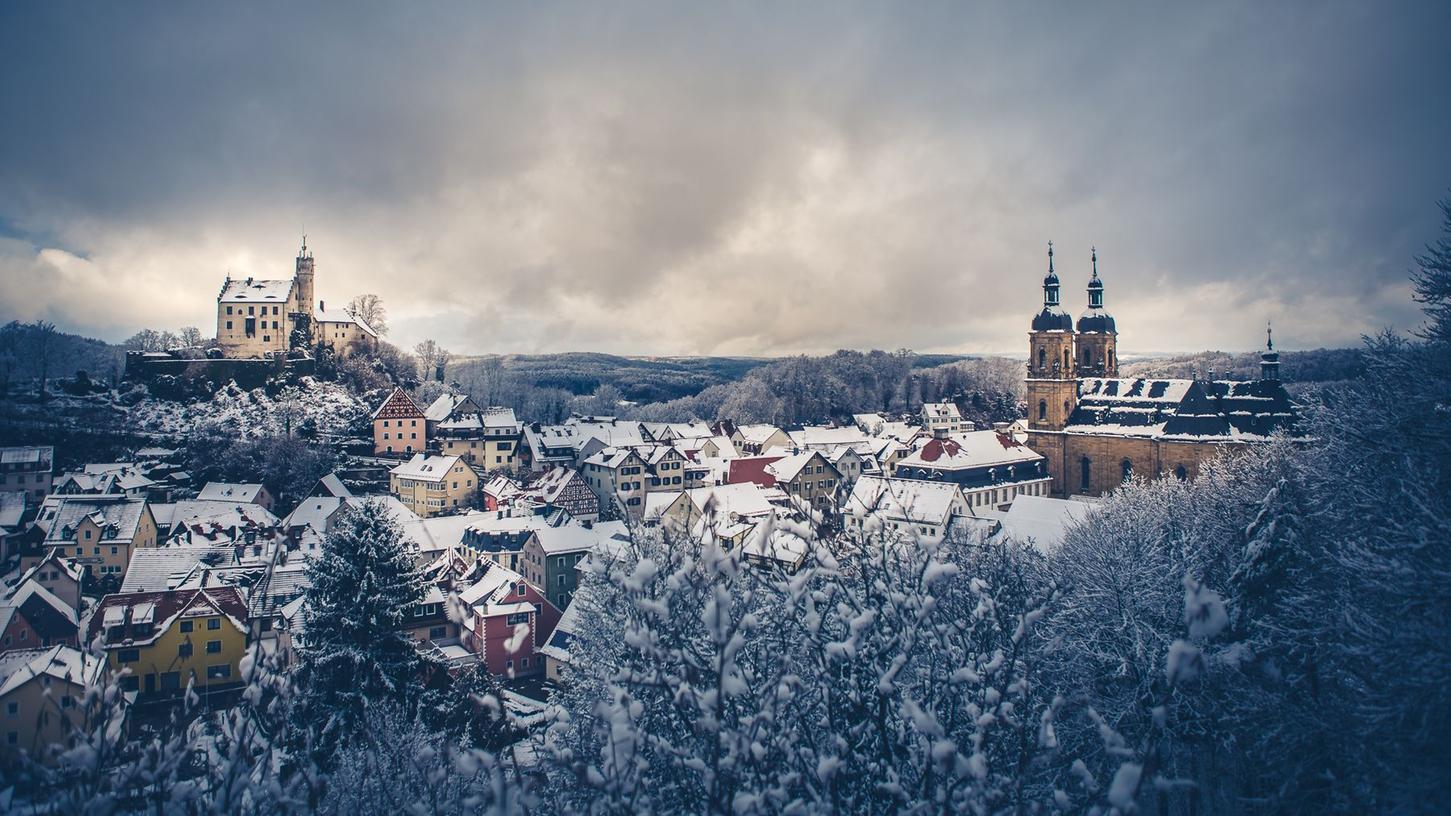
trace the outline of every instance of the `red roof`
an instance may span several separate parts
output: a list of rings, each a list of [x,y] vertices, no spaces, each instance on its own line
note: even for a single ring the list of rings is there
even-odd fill
[[[727,484],[738,484],[748,482],[752,482],[763,487],[773,487],[776,483],[775,477],[766,471],[766,466],[783,458],[779,456],[759,456],[755,457],[743,457],[730,460],[727,476]]]
[[[177,616],[194,607],[208,607],[232,619],[245,631],[248,616],[246,603],[237,587],[230,586],[106,595],[94,611],[88,628],[87,641],[92,641],[97,635],[104,634],[106,646],[132,641],[141,646],[153,641],[166,631]],[[138,635],[133,629],[131,611],[151,605],[150,623],[152,627],[147,634]],[[113,608],[127,610],[119,630],[106,626],[107,610]]]
[[[396,388],[374,413],[372,417],[374,421],[382,419],[415,418],[420,419],[424,418],[424,413],[406,392],[401,388]]]

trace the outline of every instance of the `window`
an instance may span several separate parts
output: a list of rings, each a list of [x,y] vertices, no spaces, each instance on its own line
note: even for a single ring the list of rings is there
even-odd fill
[[[208,630],[219,630],[221,622],[219,618],[212,618],[207,620],[207,626]]]
[[[229,305],[229,306],[226,307],[226,314],[228,315],[232,315],[233,313],[233,307]]]
[[[1038,418],[1041,422],[1046,420],[1046,412],[1047,408],[1046,404],[1046,400],[1040,400],[1038,408]]]
[[[527,624],[529,621],[529,613],[525,612],[523,613],[517,613],[506,615],[506,625],[516,625]]]
[[[1090,490],[1091,480],[1091,460],[1086,456],[1081,458],[1080,464],[1081,476],[1081,490],[1086,491]]]
[[[1066,373],[1070,366],[1070,356],[1068,348],[1063,348],[1063,367]]]
[[[1187,480],[1187,469],[1182,465],[1180,465],[1175,468],[1174,473],[1176,478],[1182,481]]]
[[[134,663],[139,661],[139,650],[135,649],[123,649],[118,651],[117,657],[118,661],[123,664],[130,663]]]
[[[91,540],[93,531],[87,528],[84,532],[84,539]]]
[[[1038,366],[1041,370],[1046,367],[1046,348],[1040,347],[1038,351]]]
[[[529,668],[529,657],[523,657],[520,661],[521,668]]]
[[[219,640],[209,640],[206,645],[206,652],[209,654],[216,654],[221,652],[222,642]]]
[[[206,676],[208,680],[225,679],[230,678],[231,674],[231,668],[229,664],[221,664],[207,667]]]
[[[442,626],[431,627],[429,631],[429,638],[435,640],[444,638],[446,635],[446,627]]]
[[[193,644],[189,642],[184,642],[178,645],[178,658],[190,658],[193,653]]]
[[[233,321],[228,320],[225,325],[226,327],[229,331],[233,329]]]
[[[522,583],[517,586],[517,592],[518,596],[522,597],[526,595],[526,586]]]
[[[1125,458],[1121,463],[1122,481],[1125,482],[1129,481],[1133,475],[1133,465],[1130,459]]]
[[[14,718],[18,716],[18,703],[13,701],[7,703],[6,708],[6,716],[9,718]]]

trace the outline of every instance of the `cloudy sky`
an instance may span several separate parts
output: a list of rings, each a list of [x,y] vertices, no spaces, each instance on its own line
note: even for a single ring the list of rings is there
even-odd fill
[[[1451,3],[1394,3],[1031,4],[1033,9],[976,11],[961,3],[536,3],[499,6],[391,3],[341,5],[4,3],[0,20],[0,319],[52,319],[64,329],[120,341],[142,327],[215,329],[214,301],[224,276],[288,277],[302,230],[317,254],[319,296],[341,302],[362,291],[383,296],[400,346],[430,337],[465,353],[594,350],[634,354],[777,354],[875,347],[957,352],[1020,351],[1053,239],[1071,309],[1081,305],[1094,243],[1125,352],[1254,348],[1270,318],[1285,348],[1353,344],[1362,333],[1417,323],[1405,278],[1413,256],[1439,230],[1435,201],[1451,188]]]

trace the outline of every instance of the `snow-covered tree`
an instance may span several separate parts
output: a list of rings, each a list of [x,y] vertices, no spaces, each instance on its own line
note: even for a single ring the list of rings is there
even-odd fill
[[[385,703],[411,705],[420,688],[424,662],[407,634],[399,631],[424,593],[425,582],[404,539],[401,528],[382,502],[370,501],[348,511],[325,538],[319,554],[308,564],[309,589],[303,615],[304,636],[298,651],[297,681],[300,689],[298,720],[316,747],[325,751],[358,735],[369,706]]]

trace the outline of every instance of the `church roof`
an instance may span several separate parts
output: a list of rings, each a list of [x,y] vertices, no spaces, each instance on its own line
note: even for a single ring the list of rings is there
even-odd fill
[[[1072,332],[1074,329],[1072,317],[1058,307],[1050,307],[1046,306],[1032,319],[1031,330],[1036,331],[1059,331]]]
[[[1103,309],[1090,307],[1081,314],[1077,322],[1077,332],[1082,333],[1089,333],[1112,334],[1117,332],[1114,317]]]
[[[1274,380],[1206,382],[1182,379],[1141,379],[1090,378],[1079,380],[1079,400],[1064,430],[1071,433],[1169,439],[1239,441],[1262,439],[1279,430],[1293,430],[1297,414],[1282,384]]]

